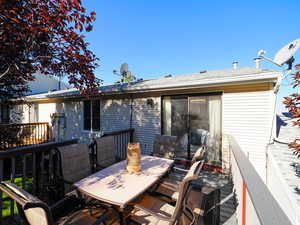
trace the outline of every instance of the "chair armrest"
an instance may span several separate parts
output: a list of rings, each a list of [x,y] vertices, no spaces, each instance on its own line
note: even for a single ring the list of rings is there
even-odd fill
[[[144,211],[146,213],[150,214],[160,220],[168,221],[171,222],[172,220],[172,218],[170,217],[165,216],[161,215],[160,215],[157,213],[153,211],[148,208],[146,208],[141,205],[137,204],[138,205],[133,206],[137,209]]]
[[[185,169],[174,166],[172,169],[175,171],[173,172],[177,172],[186,173],[189,171],[186,169]]]
[[[83,200],[78,198],[74,195],[70,195],[60,200],[54,204],[50,206],[50,208],[52,215],[55,220],[60,217],[66,215],[79,208],[84,204],[84,202]]]

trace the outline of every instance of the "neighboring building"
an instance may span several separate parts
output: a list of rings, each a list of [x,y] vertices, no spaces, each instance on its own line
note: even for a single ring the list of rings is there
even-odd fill
[[[37,110],[38,105],[34,105],[33,108],[30,104],[28,105],[19,106],[18,105],[17,110],[11,111],[13,110],[9,110],[9,106],[5,105],[0,105],[0,123],[5,123],[21,121],[24,123],[28,123],[38,121],[37,114],[38,108]],[[70,88],[70,86],[60,81],[55,77],[48,75],[44,75],[39,72],[35,74],[35,80],[33,81],[28,82],[28,85],[30,89],[30,92],[29,92],[24,95],[33,95],[43,93],[47,93],[52,91],[63,90]],[[23,112],[27,112],[28,113],[23,113]]]
[[[99,95],[95,96],[90,100],[83,98],[76,89],[71,89],[27,96],[26,100],[32,104],[34,121],[45,122],[51,122],[53,126],[53,133],[59,139],[79,138],[83,142],[90,143],[95,136],[99,136],[104,132],[115,131],[134,127],[136,141],[140,142],[143,153],[151,153],[155,135],[160,134],[179,136],[183,155],[188,155],[204,142],[211,147],[208,156],[210,161],[218,166],[220,162],[224,168],[228,169],[227,163],[229,157],[226,139],[226,133],[234,136],[244,152],[245,152],[264,181],[266,177],[266,150],[272,134],[272,125],[275,100],[274,87],[278,77],[281,73],[269,70],[253,68],[238,68],[232,70],[212,71],[140,81],[124,84],[102,86],[99,90]],[[27,115],[26,108],[22,108],[22,112]],[[26,121],[32,121],[25,118]]]
[[[273,143],[268,146],[267,175],[267,185],[271,192],[293,224],[300,224],[300,217],[299,213],[300,209],[300,161],[297,155],[293,154],[293,151],[288,147],[288,143],[289,143],[300,137],[300,128],[293,126],[292,121],[296,120],[291,118],[289,113],[280,113],[277,117],[277,124],[276,137]]]

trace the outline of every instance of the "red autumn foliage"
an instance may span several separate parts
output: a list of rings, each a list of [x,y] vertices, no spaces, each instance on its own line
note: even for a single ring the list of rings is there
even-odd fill
[[[0,0],[0,97],[5,98],[15,96],[28,91],[27,82],[34,79],[34,73],[39,71],[46,75],[62,75],[68,77],[69,83],[80,89],[84,93],[89,93],[96,89],[100,81],[94,76],[94,71],[97,66],[97,57],[88,48],[88,44],[79,32],[84,31],[88,32],[92,30],[92,22],[95,21],[96,12],[87,13],[80,0]]]
[[[296,93],[295,93],[287,97],[285,97],[283,102],[286,106],[286,107],[291,114],[293,119],[294,119],[293,124],[295,126],[296,126],[300,128],[300,94]],[[292,84],[294,88],[299,86],[300,84],[300,72],[298,69],[294,75],[292,79],[293,79],[293,83]],[[296,139],[296,140],[290,143],[289,146],[292,150],[296,151],[300,151],[300,139]],[[298,65],[297,64],[296,69],[298,68]]]

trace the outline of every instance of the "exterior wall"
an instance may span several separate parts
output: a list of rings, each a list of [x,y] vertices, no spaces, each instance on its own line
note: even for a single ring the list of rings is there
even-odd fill
[[[10,123],[28,123],[29,121],[29,105],[25,104],[20,104],[18,105],[14,105],[10,110]]]
[[[250,160],[263,180],[265,181],[266,177],[266,148],[270,138],[271,132],[271,128],[273,109],[273,102],[274,96],[272,88],[269,83],[257,85],[256,89],[243,90],[235,89],[224,91],[223,98],[223,134],[230,134],[236,139],[241,148],[248,156]]]
[[[141,143],[142,153],[147,154],[152,153],[153,149],[153,142],[156,135],[161,134],[161,109],[160,96],[155,98],[140,98],[134,99],[133,110],[133,128],[135,129],[136,141]],[[147,104],[147,99],[153,99],[153,105]]]
[[[38,107],[38,122],[47,122],[51,123],[51,114],[57,112],[56,103],[40,103]]]
[[[222,99],[222,105],[223,109],[222,116],[222,129],[224,135],[228,134],[233,135],[245,153],[248,154],[250,159],[264,180],[265,178],[266,156],[266,146],[270,136],[272,116],[273,96],[272,87],[270,82],[256,84],[227,86],[221,86],[212,88],[192,89],[181,91],[181,93],[194,93],[223,92]],[[59,133],[61,138],[78,138],[83,142],[90,143],[93,137],[100,136],[102,132],[107,132],[120,130],[130,128],[130,117],[131,100],[128,98],[118,99],[101,99],[101,132],[94,132],[87,131],[83,130],[83,101],[66,101],[63,103],[39,103],[39,122],[48,122],[53,123],[53,135],[57,129],[50,116],[53,112],[64,113],[65,118],[61,123],[60,132]],[[156,135],[161,133],[161,100],[160,96],[166,93],[155,93],[151,94],[135,95],[132,102],[132,126],[135,130],[136,140],[141,143],[143,153],[152,153],[153,140]],[[228,161],[229,156],[225,137],[223,139],[223,153],[225,165]],[[23,121],[26,121],[26,106],[24,106],[24,116]],[[167,93],[170,94],[179,94],[173,91]],[[147,100],[152,98],[152,103]],[[223,166],[228,168],[228,164]]]
[[[100,113],[101,117],[101,131],[104,132],[109,132],[121,130],[130,128],[130,103],[131,103],[130,99],[110,99],[106,100],[102,100],[101,103],[101,109]]]
[[[65,128],[60,128],[60,138],[70,139],[73,138],[79,138],[80,142],[91,143],[92,139],[101,135],[101,133],[122,130],[130,128],[130,117],[131,99],[106,99],[101,101],[101,131],[95,132],[87,131],[83,129],[83,101],[77,101],[61,103],[56,104],[55,112],[65,114]],[[135,140],[141,143],[142,152],[145,154],[152,152],[154,136],[161,133],[160,126],[160,97],[153,98],[135,98],[132,102],[132,126],[135,130]],[[50,110],[54,108],[50,103],[42,106],[43,112],[46,107]],[[53,134],[57,134],[58,127],[54,125],[53,130]],[[147,99],[153,99],[153,105],[147,104]],[[44,117],[50,119],[50,114],[42,113]]]

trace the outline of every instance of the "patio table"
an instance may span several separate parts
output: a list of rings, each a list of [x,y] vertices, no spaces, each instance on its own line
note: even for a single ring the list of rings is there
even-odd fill
[[[120,162],[97,172],[73,184],[78,191],[92,198],[120,207],[121,211],[131,202],[137,197],[144,192],[159,180],[171,167],[174,161],[167,159],[150,156],[142,156],[141,162],[142,168],[139,173],[129,173],[126,168],[126,160]]]

